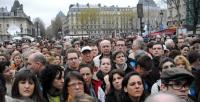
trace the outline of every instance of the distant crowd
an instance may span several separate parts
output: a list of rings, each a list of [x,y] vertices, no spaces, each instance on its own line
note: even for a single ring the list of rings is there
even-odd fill
[[[158,35],[147,41],[142,37],[138,36],[130,38],[118,38],[104,39],[100,38],[95,40],[93,39],[73,39],[72,41],[68,41],[65,39],[54,41],[45,39],[37,42],[23,41],[25,42],[13,42],[9,41],[5,42],[0,45],[0,102],[200,102],[200,37],[196,36],[178,35],[174,37]]]

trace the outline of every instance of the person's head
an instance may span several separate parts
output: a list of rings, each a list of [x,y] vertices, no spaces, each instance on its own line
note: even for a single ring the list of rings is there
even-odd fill
[[[72,47],[77,51],[79,52],[81,50],[81,46],[80,41],[76,40],[78,41],[74,41],[72,44]]]
[[[144,46],[144,44],[143,40],[137,39],[135,39],[132,44],[132,49],[133,51],[138,50],[143,50]]]
[[[179,55],[175,57],[174,60],[175,63],[177,68],[183,68],[189,71],[191,71],[191,67],[189,62],[186,57],[182,56],[183,55]]]
[[[160,43],[155,43],[153,46],[153,53],[152,53],[154,57],[161,56],[163,56],[164,52],[164,49],[162,44]]]
[[[83,78],[79,72],[76,71],[72,71],[68,73],[67,74],[65,78],[63,90],[63,96],[64,100],[67,100],[69,96],[70,97],[73,98],[77,96],[82,96],[85,92],[85,82]]]
[[[29,48],[31,47],[26,43],[23,43],[25,44],[22,44],[22,52],[28,51],[26,50]]]
[[[115,53],[114,51],[112,58],[114,63],[117,64],[121,65],[125,63],[126,63],[126,56],[124,52],[120,51],[116,51]]]
[[[149,74],[152,70],[153,64],[152,59],[147,55],[146,55],[139,57],[137,60],[137,65],[135,69],[135,71],[141,75],[142,77],[146,77],[148,74],[149,76]]]
[[[53,64],[56,65],[62,65],[63,63],[61,56],[61,55],[56,54],[54,55]]]
[[[102,54],[108,56],[110,54],[111,48],[111,42],[108,40],[102,40],[100,43],[100,49]]]
[[[14,50],[14,49],[12,44],[10,44],[6,45],[6,47],[7,51],[11,54]]]
[[[147,52],[151,54],[153,53],[153,47],[154,43],[155,42],[151,41],[147,44]]]
[[[12,56],[12,61],[14,61],[14,64],[18,66],[23,63],[23,55],[22,57],[21,53],[17,53]]]
[[[111,59],[106,57],[103,57],[100,61],[100,69],[104,74],[108,74],[111,70],[111,66],[112,68],[111,63]]]
[[[177,41],[177,45],[179,49],[183,44],[184,46],[184,37],[180,35],[179,34]]]
[[[8,61],[8,57],[4,54],[0,54],[0,62],[4,61]]]
[[[178,50],[171,50],[169,53],[168,57],[172,58],[173,60],[176,56],[181,55],[181,52]]]
[[[194,50],[200,53],[200,39],[198,38],[196,39],[191,42],[191,50]]]
[[[161,40],[161,36],[160,35],[156,35],[156,42],[160,42]]]
[[[187,56],[189,51],[190,51],[190,47],[187,45],[183,45],[180,47],[181,55],[186,56]]]
[[[182,99],[186,99],[188,95],[189,86],[190,86],[193,81],[194,77],[193,76],[190,72],[185,69],[181,68],[170,68],[168,69],[167,69],[161,73],[161,81],[162,83],[160,89],[161,87],[161,91],[168,92],[172,94],[174,94],[178,96]]]
[[[93,60],[92,51],[91,47],[87,46],[84,46],[81,50],[81,55],[83,64],[84,63],[89,63]]]
[[[90,46],[92,50],[92,56],[95,57],[99,54],[99,50],[96,44],[91,44]]]
[[[165,58],[161,58],[160,61],[159,65],[160,71],[161,72],[169,68],[174,68],[175,67],[175,63],[173,59],[168,57],[163,57]]]
[[[116,45],[115,44],[115,49],[116,51],[120,51],[125,52],[126,50],[126,45],[124,39],[117,39],[119,40],[115,41]]]
[[[44,52],[43,54],[46,59],[47,63],[51,62],[52,58],[52,56],[50,52],[48,51]]]
[[[92,78],[93,76],[93,72],[91,66],[87,64],[81,64],[79,68],[79,71],[81,75],[82,75],[85,82],[87,86],[91,85]]]
[[[167,39],[165,42],[165,47],[166,45],[167,49],[171,49],[170,50],[174,48],[175,46],[175,44],[173,40],[171,39]]]
[[[124,70],[118,69],[113,69],[109,74],[109,80],[111,87],[111,91],[120,91],[122,87],[122,81],[125,75],[123,71]]]
[[[200,53],[196,51],[190,51],[188,55],[188,59],[190,63],[193,68],[199,68],[200,64]]]
[[[24,60],[23,61],[25,66],[27,66],[28,58],[30,55],[38,51],[33,49],[28,49],[30,50],[27,50],[22,53]]]
[[[11,93],[13,98],[21,99],[22,98],[30,98],[34,100],[34,101],[38,101],[41,97],[41,92],[39,86],[38,81],[34,73],[31,72],[31,70],[25,69],[23,70],[18,71],[15,75],[13,84]]]
[[[161,92],[157,93],[158,94],[148,96],[145,100],[145,102],[180,102],[179,96],[178,98],[176,95],[175,95],[168,93]]]
[[[73,49],[68,49],[66,53],[65,60],[66,58],[66,62],[69,68],[75,69],[79,67],[80,62],[79,57],[80,57],[79,53],[76,49],[72,48]]]
[[[129,73],[126,75],[125,76],[122,82],[122,89],[129,97],[140,98],[141,98],[144,93],[144,85],[143,81],[141,77],[138,73],[132,72],[130,73]]]
[[[42,53],[38,52],[31,54],[28,58],[27,64],[27,68],[32,70],[34,73],[39,74],[46,64],[46,59]]]
[[[84,96],[77,97],[73,100],[71,101],[74,102],[97,102],[97,101],[94,97],[87,95],[82,95]]]
[[[47,47],[43,47],[41,50],[42,53],[48,52],[49,51]]]
[[[12,79],[13,73],[11,70],[10,66],[9,68],[10,62],[8,61],[2,61],[4,62],[0,62],[0,74],[2,74],[6,80],[8,80]]]
[[[55,47],[55,52],[60,55],[61,55],[63,46],[58,44],[58,45],[55,46],[54,49]]]
[[[41,79],[41,83],[43,88],[43,94],[46,94],[49,93],[52,89],[53,91],[58,90],[56,91],[61,92],[64,85],[64,72],[63,68],[62,68],[58,65],[50,65],[52,64],[48,65],[42,70],[40,78]]]

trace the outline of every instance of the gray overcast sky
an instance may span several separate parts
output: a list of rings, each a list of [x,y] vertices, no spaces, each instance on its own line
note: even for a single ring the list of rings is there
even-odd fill
[[[37,17],[40,17],[44,22],[46,27],[50,25],[52,19],[54,19],[57,13],[61,10],[66,15],[68,11],[68,8],[70,4],[77,4],[75,3],[84,4],[88,4],[86,3],[92,4],[96,4],[101,3],[101,5],[111,6],[112,5],[118,5],[118,7],[128,7],[128,6],[132,7],[136,7],[138,0],[18,0],[22,5],[23,3],[24,11],[27,15],[31,17],[32,20]],[[10,12],[11,7],[13,4],[15,0],[0,0],[0,7],[7,7],[7,8]],[[160,4],[159,0],[153,0],[157,3]]]

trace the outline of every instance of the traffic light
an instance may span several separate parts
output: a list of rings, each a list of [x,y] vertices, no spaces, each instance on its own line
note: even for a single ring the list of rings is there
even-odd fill
[[[145,27],[145,23],[143,22],[141,22],[141,32],[144,33],[145,32],[144,27]]]

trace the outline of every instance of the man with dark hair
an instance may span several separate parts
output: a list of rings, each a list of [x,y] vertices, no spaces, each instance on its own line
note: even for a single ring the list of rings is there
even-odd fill
[[[80,60],[80,55],[78,51],[76,49],[72,48],[67,50],[65,55],[66,65],[64,76],[65,75],[69,72],[72,71],[78,71],[79,70]]]
[[[198,102],[200,102],[200,80],[199,82],[200,76],[200,53],[196,51],[191,51],[190,53],[189,51],[188,58],[188,59],[191,65],[192,69],[192,73],[195,77],[195,82],[192,86],[196,92],[194,96],[196,97],[197,101]]]
[[[193,102],[193,100],[188,96],[189,86],[192,84],[194,77],[191,72],[190,72],[183,68],[171,68],[167,69],[161,73],[161,84],[162,82],[160,89],[161,87],[161,91],[166,92],[168,92],[172,94],[176,95],[184,102]]]
[[[164,55],[164,48],[162,44],[158,42],[154,44],[152,48],[153,50],[152,54],[153,54],[154,57],[160,57]]]
[[[151,87],[155,81],[159,78],[154,78],[153,67],[153,62],[151,58],[147,55],[144,55],[138,58],[137,59],[137,65],[135,69],[135,72],[139,73],[144,81],[145,82],[145,86],[144,87],[145,91],[149,92],[150,94],[151,90]]]
[[[118,39],[114,42],[116,43],[115,48],[116,51],[119,51],[126,52],[126,48],[127,50],[126,46],[125,41],[124,39]]]

